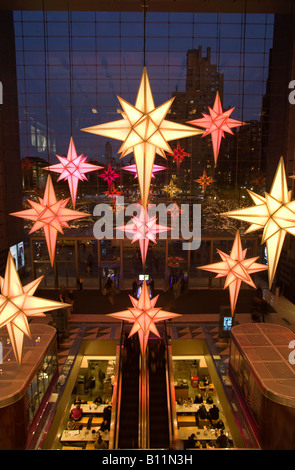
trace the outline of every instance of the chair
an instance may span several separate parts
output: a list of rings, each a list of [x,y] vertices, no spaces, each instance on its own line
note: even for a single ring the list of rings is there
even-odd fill
[[[210,425],[210,421],[207,419],[199,419],[199,423],[198,427],[201,428],[205,427],[203,426],[208,426]]]
[[[213,427],[215,424],[216,426],[219,420],[218,419],[214,420],[212,418],[212,423]]]
[[[94,443],[87,443],[85,450],[95,450]]]
[[[94,425],[102,424],[103,420],[103,417],[93,417],[91,423],[92,427]]]

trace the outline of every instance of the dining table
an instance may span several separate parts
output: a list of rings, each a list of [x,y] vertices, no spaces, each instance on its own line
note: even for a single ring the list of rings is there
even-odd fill
[[[101,434],[103,440],[105,441],[109,441],[109,431],[104,432],[100,430],[95,430],[95,433],[91,430],[85,429],[87,430],[64,430],[60,438],[61,443],[62,442],[94,442],[99,434],[97,433]]]
[[[110,406],[112,405],[108,404],[102,404],[98,405],[93,403],[89,403],[85,404],[80,404],[80,408],[82,409],[83,413],[88,414],[103,414],[105,407]],[[77,406],[74,404],[71,406],[71,410]]]

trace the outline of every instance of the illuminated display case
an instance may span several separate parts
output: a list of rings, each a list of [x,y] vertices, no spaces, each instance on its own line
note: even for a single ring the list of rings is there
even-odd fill
[[[262,449],[279,450],[295,449],[295,434],[293,426],[289,426],[295,418],[295,391],[294,387],[295,375],[295,368],[289,361],[290,350],[289,345],[295,338],[295,334],[287,328],[279,325],[263,323],[255,323],[234,326],[231,331],[231,343],[229,372],[233,383],[236,387],[242,400],[247,406],[249,413],[249,418],[252,422],[257,438]]]
[[[2,359],[0,367],[0,420],[1,424],[0,431],[0,450],[21,450],[26,449],[32,431],[40,413],[46,403],[46,397],[57,375],[57,354],[56,329],[48,325],[38,324],[31,324],[30,327],[32,339],[25,337],[24,342],[22,362],[20,366],[16,363],[9,338],[4,328],[1,332],[2,346]]]

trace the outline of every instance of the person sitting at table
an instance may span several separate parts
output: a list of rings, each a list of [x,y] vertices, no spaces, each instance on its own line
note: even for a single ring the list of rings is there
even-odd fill
[[[67,430],[74,430],[78,429],[78,425],[77,424],[73,419],[71,416],[67,424]]]
[[[75,406],[77,404],[86,404],[87,402],[83,400],[78,396],[77,396],[74,402]]]
[[[211,396],[209,394],[206,400],[206,404],[213,404],[213,400]]]
[[[195,434],[191,434],[188,438],[188,447],[190,448],[194,448],[195,446],[195,438],[196,438]]]
[[[107,449],[108,447],[106,442],[104,441],[103,440],[101,435],[100,432],[94,444],[94,448],[97,449]]]
[[[219,420],[215,426],[215,428],[222,430],[225,429],[225,426],[222,420],[220,418]]]
[[[206,408],[204,404],[201,404],[199,408],[195,414],[196,425],[199,426],[199,420],[202,419],[206,419],[208,418],[208,414]]]
[[[74,407],[71,411],[71,417],[72,417],[74,421],[78,421],[82,418],[83,412],[82,408],[81,408],[79,403],[78,403],[75,408]]]
[[[228,445],[228,439],[226,435],[225,435],[223,430],[220,431],[220,436],[217,438],[216,443],[218,448],[226,448]]]
[[[194,402],[195,404],[199,404],[203,403],[203,398],[201,393],[200,393],[196,395]]]
[[[206,375],[203,379],[203,383],[205,387],[208,386],[209,386],[209,381],[207,376]]]
[[[100,396],[96,398],[95,399],[93,402],[93,403],[98,405],[102,404],[102,397]]]
[[[213,406],[209,409],[208,416],[210,421],[212,422],[212,420],[219,420],[219,409],[214,403]]]
[[[103,411],[103,419],[109,421],[109,422],[111,421],[111,417],[112,407],[109,405],[105,407]]]
[[[110,431],[110,422],[106,419],[105,418],[101,425],[100,430],[104,432],[106,431]]]

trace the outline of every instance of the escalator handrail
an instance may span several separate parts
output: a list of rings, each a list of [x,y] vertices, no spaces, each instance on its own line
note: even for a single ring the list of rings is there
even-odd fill
[[[172,447],[174,441],[178,439],[177,414],[176,409],[176,404],[174,382],[173,364],[172,355],[172,347],[168,340],[167,329],[166,322],[164,322],[164,340],[166,347],[166,369],[167,391],[167,399],[169,422],[169,437],[170,447]]]
[[[147,365],[148,363],[147,354],[140,354],[140,362],[139,385],[139,423],[138,421],[139,429],[139,448],[144,449],[149,449],[149,395],[148,390],[149,390]],[[148,355],[148,347],[147,349],[147,353]]]
[[[109,449],[117,449],[118,447],[119,430],[120,414],[121,401],[122,387],[122,374],[121,351],[123,344],[123,338],[124,322],[123,320],[121,327],[120,342],[116,349],[116,363],[114,377],[114,381],[112,401],[112,410],[110,432],[109,445]]]

